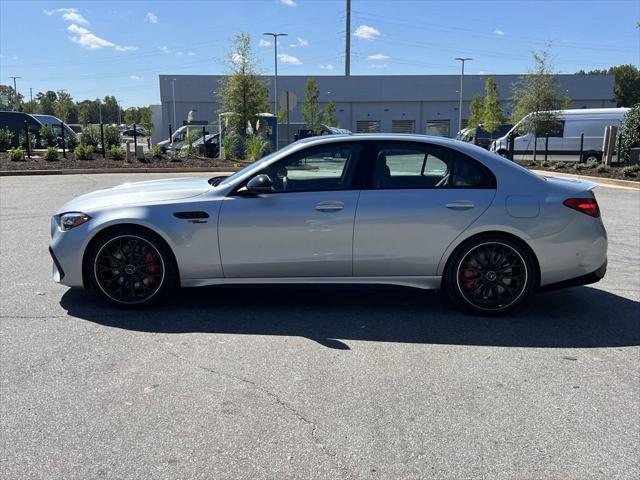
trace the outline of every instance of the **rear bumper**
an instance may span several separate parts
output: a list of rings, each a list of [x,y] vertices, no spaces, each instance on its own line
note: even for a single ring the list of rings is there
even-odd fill
[[[606,258],[604,264],[595,271],[585,275],[543,286],[539,288],[539,291],[546,291],[591,284],[598,282],[605,276],[607,268],[607,261]]]

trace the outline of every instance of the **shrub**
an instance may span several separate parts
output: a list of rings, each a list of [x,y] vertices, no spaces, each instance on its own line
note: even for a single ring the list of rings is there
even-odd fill
[[[25,133],[22,129],[19,134],[19,144],[21,148],[26,149],[27,147],[27,138]],[[36,145],[36,137],[34,133],[30,131],[29,134],[29,141],[31,149],[34,149]]]
[[[574,165],[574,169],[577,171],[585,170],[589,167],[586,166],[586,164],[581,163],[577,163]]]
[[[121,160],[125,158],[125,149],[118,145],[112,145],[109,150],[109,156],[114,160]]]
[[[254,135],[247,138],[246,143],[246,151],[247,159],[253,161],[259,160],[270,149],[269,141],[260,135]]]
[[[151,150],[152,152],[152,158],[157,159],[161,159],[163,155],[163,152],[161,147],[156,145],[157,146],[153,146]]]
[[[595,169],[598,167],[599,163],[595,161],[591,161],[584,164],[584,165],[586,169]]]
[[[78,145],[78,141],[76,135],[72,136],[67,134],[69,132],[65,132],[65,137],[64,137],[66,148],[71,151],[74,151],[75,149]]]
[[[5,151],[11,146],[11,142],[14,135],[12,131],[7,128],[3,128],[1,129],[0,130],[0,151]]]
[[[81,139],[81,143],[85,145],[90,145],[96,148],[100,143],[100,131],[98,127],[93,125],[89,125],[82,130]]]
[[[92,155],[94,152],[93,146],[89,145],[78,145],[74,150],[74,154],[77,160],[90,160]]]
[[[8,150],[8,155],[10,160],[13,161],[24,161],[25,159],[25,153],[23,149],[19,147],[15,148],[13,148]]]
[[[40,136],[42,144],[48,147],[55,145],[56,141],[56,135],[53,129],[50,125],[46,124],[41,127],[40,132]]]
[[[605,173],[609,171],[610,169],[607,165],[603,164],[599,164],[596,168],[596,172],[601,173]]]
[[[117,127],[110,125],[104,126],[104,139],[106,148],[110,150],[113,145],[120,147],[122,140],[121,135]]]
[[[619,156],[622,161],[629,161],[630,153],[631,148],[635,148],[640,147],[640,103],[634,106],[628,111],[624,117],[620,132],[621,136],[621,141],[619,147]]]
[[[57,146],[48,146],[44,155],[44,159],[47,161],[54,161],[58,160],[58,150]]]
[[[551,167],[552,168],[556,170],[560,170],[566,168],[567,166],[564,162],[560,161],[556,162],[554,162]]]
[[[232,131],[227,133],[223,137],[223,145],[225,158],[229,160],[234,159],[238,159],[242,157],[243,145],[242,137],[237,133]]]
[[[181,150],[182,156],[189,157],[194,155],[197,153],[193,143],[202,136],[201,131],[189,131],[186,137],[185,143],[187,144],[187,149]]]
[[[640,165],[634,165],[632,166],[628,166],[622,169],[622,172],[625,177],[631,177],[635,178],[640,170]]]
[[[551,167],[553,165],[550,162],[546,161],[542,161],[541,164],[542,167],[547,168]]]

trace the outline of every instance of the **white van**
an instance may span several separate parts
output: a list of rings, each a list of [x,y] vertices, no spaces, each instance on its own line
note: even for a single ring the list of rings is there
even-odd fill
[[[549,134],[548,145],[548,160],[579,161],[581,135],[584,133],[582,161],[600,161],[602,157],[603,142],[605,127],[609,125],[613,125],[619,128],[628,108],[602,108],[600,109],[583,109],[561,110],[556,112],[559,120],[558,128]],[[509,147],[509,135],[516,135],[514,139],[514,160],[523,160],[531,158],[534,148],[534,133],[519,134],[518,129],[524,119],[519,122],[504,136],[493,142],[490,150],[506,157]],[[536,144],[538,158],[544,155],[545,145],[545,137],[538,137]]]

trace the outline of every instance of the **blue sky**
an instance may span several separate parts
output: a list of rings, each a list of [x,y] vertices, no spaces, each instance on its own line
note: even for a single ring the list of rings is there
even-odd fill
[[[27,97],[30,91],[67,89],[76,100],[114,94],[124,107],[159,102],[158,74],[217,74],[226,72],[223,61],[230,37],[241,31],[250,33],[264,74],[273,73],[273,47],[261,33],[265,31],[287,32],[290,36],[279,41],[279,73],[294,75],[336,75],[344,72],[345,0],[161,1],[0,1],[0,81],[9,85],[11,75],[20,76],[17,89]],[[409,74],[458,74],[457,56],[474,57],[467,67],[469,73],[522,73],[531,66],[531,50],[539,50],[550,40],[556,70],[566,73],[627,63],[640,65],[640,29],[634,26],[640,18],[640,0],[577,1],[496,1],[352,0],[352,75]]]

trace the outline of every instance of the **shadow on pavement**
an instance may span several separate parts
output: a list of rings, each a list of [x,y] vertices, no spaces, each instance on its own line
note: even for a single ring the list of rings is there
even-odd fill
[[[458,311],[438,292],[392,287],[323,286],[233,287],[221,287],[179,290],[170,302],[148,310],[120,310],[107,305],[90,292],[72,289],[64,294],[60,303],[69,315],[110,327],[138,331],[164,333],[185,333],[194,332],[227,334],[296,336],[308,338],[330,348],[349,349],[344,340],[514,347],[571,348],[616,347],[640,345],[640,303],[596,288],[582,287],[535,295],[509,316],[494,318],[478,317]]]

